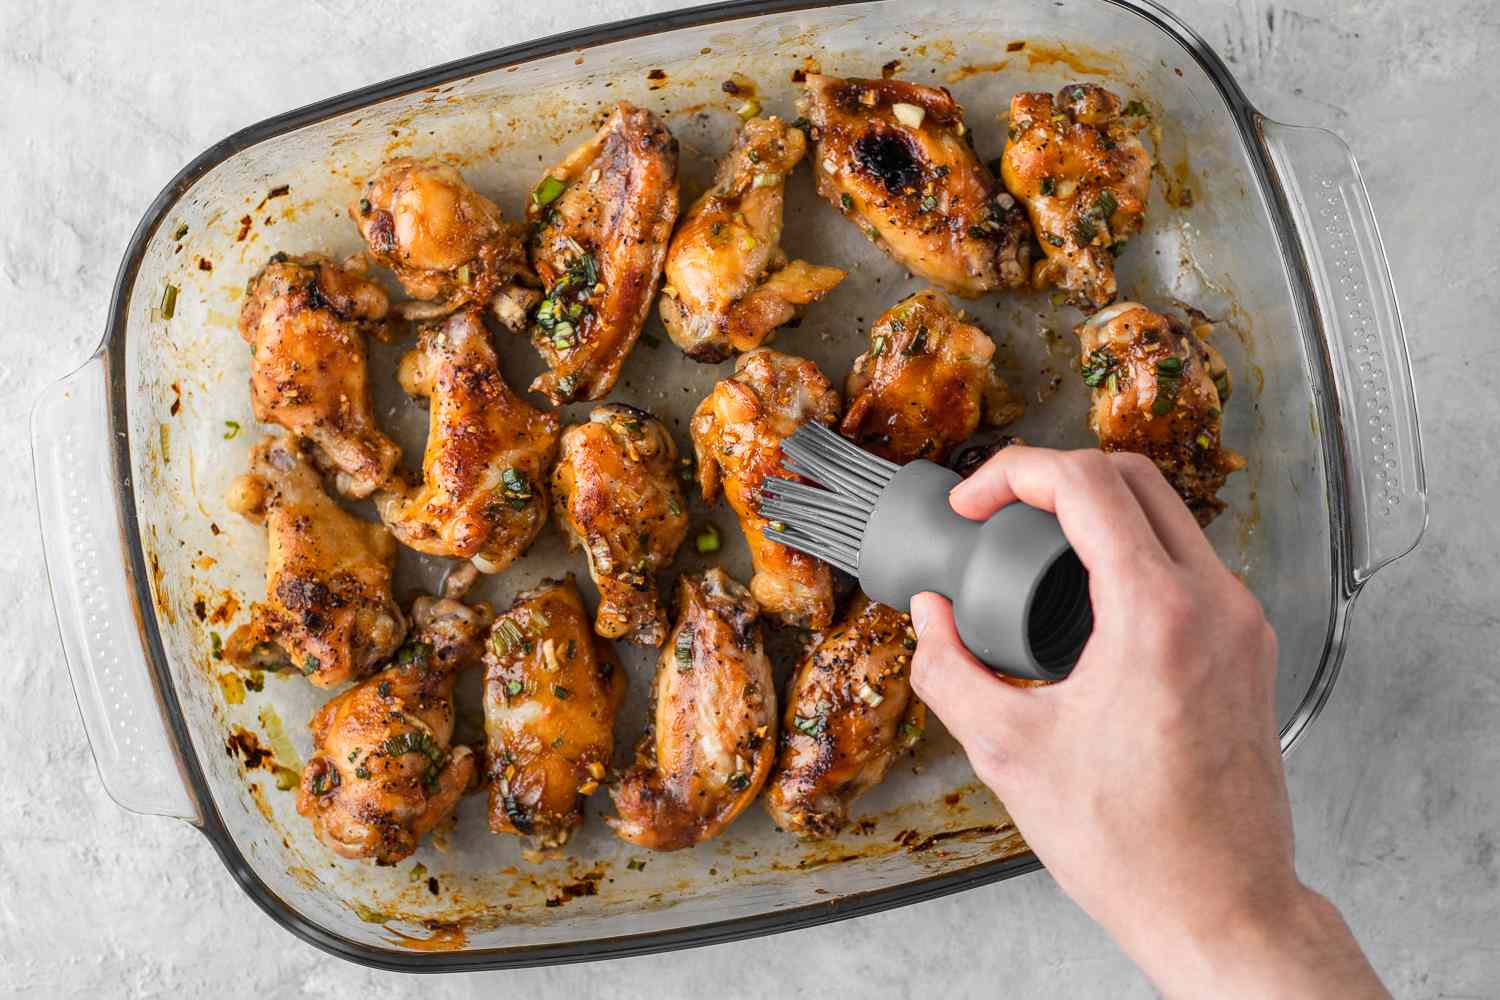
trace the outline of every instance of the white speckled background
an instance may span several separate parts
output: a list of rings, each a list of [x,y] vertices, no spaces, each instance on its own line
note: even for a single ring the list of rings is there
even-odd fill
[[[0,559],[8,690],[0,721],[0,992],[25,996],[396,996],[439,989],[452,996],[832,995],[856,988],[861,995],[1151,996],[1150,986],[1043,874],[901,910],[788,935],[619,963],[423,980],[361,969],[323,955],[279,929],[239,892],[201,836],[183,824],[125,814],[104,795],[82,733],[46,596],[24,427],[37,392],[85,359],[100,338],[111,280],[130,231],[159,187],[189,158],[234,129],[311,100],[510,42],[679,5],[655,0],[520,4],[451,0],[430,10],[333,0],[303,4],[59,1],[0,6],[0,146],[7,169],[0,190],[0,416],[0,522],[10,525]],[[1227,59],[1253,100],[1274,118],[1335,128],[1350,142],[1366,173],[1404,305],[1424,425],[1433,521],[1421,549],[1379,575],[1358,603],[1343,675],[1331,705],[1289,763],[1302,875],[1339,904],[1398,996],[1481,997],[1500,994],[1500,686],[1494,649],[1500,642],[1500,537],[1494,311],[1500,292],[1493,244],[1500,217],[1491,157],[1500,147],[1492,101],[1500,81],[1500,10],[1482,0],[1332,0],[1171,2]]]

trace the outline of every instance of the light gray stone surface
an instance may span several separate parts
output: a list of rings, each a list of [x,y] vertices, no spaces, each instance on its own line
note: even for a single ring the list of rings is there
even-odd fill
[[[772,938],[613,964],[422,980],[369,971],[324,956],[278,928],[240,894],[202,837],[184,824],[124,814],[104,795],[87,748],[57,643],[37,539],[25,431],[29,406],[42,387],[82,361],[99,341],[112,276],[129,233],[149,200],[179,166],[230,130],[310,100],[506,43],[676,5],[658,0],[519,4],[450,0],[428,11],[350,0],[291,2],[0,4],[0,376],[0,524],[0,606],[6,607],[6,705],[0,715],[0,991],[39,996],[394,996],[440,989],[448,996],[834,995],[856,986],[861,996],[1150,996],[1150,986],[1043,874],[872,917]],[[1171,1],[1226,56],[1254,101],[1275,118],[1332,127],[1349,139],[1366,172],[1404,305],[1422,409],[1433,512],[1424,546],[1378,576],[1356,606],[1350,648],[1332,705],[1289,763],[1301,873],[1338,903],[1397,995],[1458,998],[1500,995],[1500,683],[1494,648],[1500,641],[1500,532],[1496,324],[1499,214],[1495,93],[1500,90],[1500,13],[1487,1],[1307,0]]]

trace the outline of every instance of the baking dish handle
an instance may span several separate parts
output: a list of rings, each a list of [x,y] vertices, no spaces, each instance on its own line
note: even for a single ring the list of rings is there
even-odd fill
[[[36,489],[46,567],[65,658],[86,731],[105,790],[116,803],[132,812],[197,820],[168,738],[149,667],[118,514],[106,389],[106,360],[98,355],[44,392],[32,412],[31,437]]]
[[[1351,500],[1353,583],[1361,585],[1378,569],[1412,550],[1423,535],[1427,519],[1426,487],[1412,374],[1396,295],[1371,205],[1358,166],[1344,141],[1324,129],[1285,125],[1261,118],[1262,134],[1291,210],[1315,292],[1321,326],[1334,377],[1336,411],[1342,428]]]

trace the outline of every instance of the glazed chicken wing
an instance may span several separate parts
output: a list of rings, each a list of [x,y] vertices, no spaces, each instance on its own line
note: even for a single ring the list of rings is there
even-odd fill
[[[584,819],[583,801],[597,789],[606,772],[613,750],[615,716],[626,690],[626,677],[609,642],[594,636],[572,575],[560,582],[552,580],[518,596],[509,612],[499,617],[491,629],[484,688],[490,826],[494,832],[524,835],[542,850],[562,846]]]
[[[910,658],[917,641],[908,616],[859,594],[838,627],[812,650],[791,679],[784,711],[780,753],[767,790],[766,807],[778,827],[810,838],[835,835],[848,823],[850,803],[883,780],[899,755],[915,746],[924,731],[926,710],[912,693],[909,681]]]
[[[874,242],[915,275],[963,297],[974,297],[995,289],[1023,287],[1030,274],[1032,235],[1024,211],[977,159],[961,108],[947,90],[895,80],[844,79],[808,74],[798,110],[810,120],[815,147],[812,160],[819,193],[854,222]]]
[[[1244,467],[1245,459],[1221,445],[1221,412],[1230,392],[1229,376],[1221,355],[1203,339],[1210,328],[1205,325],[1200,332],[1134,302],[1121,302],[1099,312],[1079,326],[1084,380],[1094,391],[1089,421],[1103,450],[1139,452],[1151,458],[1204,526],[1227,506],[1216,497],[1228,474]]]
[[[727,157],[720,163],[714,186],[693,205],[670,244],[665,267],[666,281],[658,309],[672,341],[697,361],[717,362],[760,345],[778,327],[796,318],[800,308],[822,297],[842,280],[846,272],[797,260],[789,262],[780,247],[785,181],[806,153],[805,133],[773,117],[748,120]]]
[[[756,603],[749,592],[716,567],[699,576],[684,576],[679,583],[679,621],[657,664],[651,723],[638,745],[635,763],[611,791],[618,817],[607,821],[620,838],[640,846],[661,851],[682,849],[717,836],[756,798],[769,773],[775,746],[775,696],[770,662],[763,649]]]
[[[993,365],[995,345],[982,329],[965,321],[939,292],[923,291],[906,298],[886,312],[871,330],[869,349],[857,358],[846,385],[849,405],[839,430],[847,437],[876,454],[901,464],[919,458],[941,463],[982,424],[998,428],[1015,421],[1024,413],[1024,401],[1013,395]]]
[[[557,518],[575,547],[582,545],[601,598],[593,627],[600,636],[660,647],[670,626],[657,594],[655,574],[670,564],[689,527],[677,471],[677,447],[666,427],[649,414],[622,404],[610,404],[593,409],[589,422],[569,427],[563,434],[560,459],[553,472],[552,486]]]
[[[399,651],[394,664],[329,701],[311,719],[314,753],[302,775],[296,810],[311,820],[318,838],[337,853],[347,858],[372,858],[381,865],[395,864],[413,853],[421,837],[445,819],[474,780],[478,770],[476,758],[468,746],[451,746],[454,724],[453,689],[458,673],[479,664],[489,613],[487,606],[469,607],[453,600],[422,597],[412,606],[415,634]]]
[[[614,385],[622,365],[640,334],[660,277],[670,235],[678,213],[678,142],[653,113],[621,102],[595,136],[550,170],[534,190],[526,212],[536,228],[531,260],[548,293],[536,309],[533,340],[551,370],[538,377],[531,387],[558,403],[603,398]]]
[[[408,394],[430,398],[430,426],[420,487],[408,484],[399,475],[374,499],[381,518],[403,544],[428,554],[470,559],[484,573],[500,572],[528,549],[543,527],[548,513],[547,476],[557,448],[559,425],[557,415],[537,409],[513,393],[504,381],[496,355],[475,306],[457,311],[444,322],[424,329],[415,348],[403,358],[397,377]]]
[[[1148,201],[1152,159],[1135,132],[1140,120],[1122,117],[1119,97],[1094,84],[1072,84],[1053,94],[1024,92],[1012,98],[1008,139],[1001,162],[1005,187],[1026,205],[1046,259],[1038,265],[1032,279],[1037,288],[1055,285],[1066,292],[1071,303],[1090,311],[1112,303],[1117,293],[1113,261],[1127,240],[1140,231]]]
[[[762,348],[739,356],[734,376],[719,382],[697,409],[690,424],[698,465],[698,478],[704,500],[712,502],[722,489],[738,518],[750,548],[755,572],[749,587],[763,612],[785,623],[823,628],[831,621],[834,603],[831,568],[820,560],[767,539],[761,529],[769,522],[758,513],[760,487],[767,476],[797,478],[781,464],[781,441],[809,419],[832,425],[838,417],[840,397],[812,361]]]
[[[289,436],[261,441],[254,450],[250,472],[234,482],[227,501],[231,509],[268,528],[267,600],[252,606],[250,621],[236,630],[226,642],[224,653],[229,661],[244,668],[299,669],[317,687],[332,687],[368,673],[398,647],[406,630],[405,620],[391,596],[391,576],[396,554],[395,542],[382,526],[361,520],[343,510],[323,492],[321,478],[300,443]]]
[[[400,460],[399,447],[376,426],[368,387],[365,334],[378,331],[387,314],[388,300],[380,286],[343,269],[325,257],[311,254],[293,258],[278,252],[249,283],[239,318],[239,332],[251,346],[251,392],[254,415],[258,421],[275,423],[312,443],[319,465],[330,471],[340,492],[353,497],[366,497],[385,481]]]

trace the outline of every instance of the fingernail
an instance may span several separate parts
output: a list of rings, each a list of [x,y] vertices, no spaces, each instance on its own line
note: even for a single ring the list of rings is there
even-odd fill
[[[919,638],[923,633],[929,620],[929,614],[926,601],[922,600],[919,596],[912,601],[911,610],[911,615],[914,629]]]

